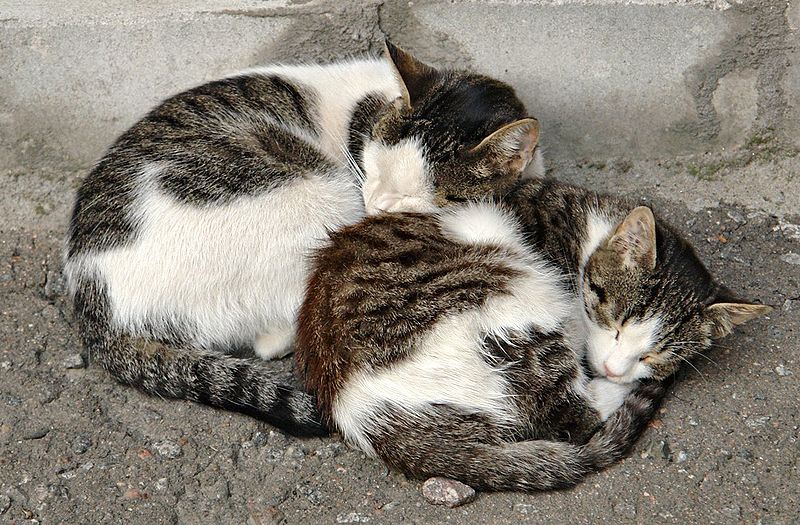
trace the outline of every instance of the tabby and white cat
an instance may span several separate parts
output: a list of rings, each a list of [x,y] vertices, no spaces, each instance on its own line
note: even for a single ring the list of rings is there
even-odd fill
[[[662,383],[682,362],[731,331],[732,327],[767,311],[769,307],[731,302],[724,290],[716,285],[687,242],[644,207],[634,208],[625,201],[553,181],[535,179],[523,182],[501,202],[459,205],[439,214],[398,213],[374,216],[331,235],[331,244],[319,252],[300,316],[296,358],[310,391],[317,394],[322,414],[351,443],[394,468],[414,476],[448,476],[478,488],[493,490],[534,490],[566,486],[619,459],[635,441],[663,393]],[[581,365],[585,349],[599,377],[589,381]]]
[[[437,71],[388,43],[385,58],[348,61],[322,66],[272,66],[251,70],[183,92],[160,104],[116,141],[79,188],[68,234],[64,269],[85,345],[93,359],[121,381],[162,396],[184,398],[246,412],[297,434],[323,434],[312,397],[293,388],[291,377],[276,377],[273,370],[259,359],[226,355],[240,349],[253,349],[264,360],[289,352],[309,270],[308,255],[327,240],[328,231],[356,222],[369,213],[405,206],[424,207],[509,190],[532,159],[537,173],[543,169],[536,145],[538,128],[508,85],[481,75],[460,71]]]

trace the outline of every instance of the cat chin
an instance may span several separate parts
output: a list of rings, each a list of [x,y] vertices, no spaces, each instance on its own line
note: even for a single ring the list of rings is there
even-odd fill
[[[611,377],[603,376],[603,378],[613,383],[620,385],[625,385],[635,383],[640,378],[635,378],[631,376]]]
[[[644,379],[648,379],[652,377],[652,371],[649,366],[639,363],[629,372],[623,375],[611,377],[607,376],[604,370],[598,368],[592,363],[592,368],[597,377],[601,377],[613,383],[620,385],[626,385],[635,383],[640,380]]]

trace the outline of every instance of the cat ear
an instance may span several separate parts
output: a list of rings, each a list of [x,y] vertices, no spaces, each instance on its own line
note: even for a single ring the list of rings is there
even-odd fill
[[[497,157],[500,163],[505,164],[514,174],[521,174],[533,158],[535,148],[538,143],[539,133],[539,124],[535,118],[528,117],[505,125],[482,140],[480,144],[471,149],[470,153],[481,155],[489,150]]]
[[[773,309],[770,306],[757,304],[739,303],[728,303],[724,302],[710,305],[706,309],[706,314],[712,319],[712,338],[721,338],[732,332],[734,327],[742,324],[750,320],[768,313]]]
[[[654,270],[656,263],[656,239],[655,218],[649,207],[639,206],[630,212],[626,218],[619,224],[608,242],[608,246],[622,257],[624,265],[629,268],[639,267],[648,270]]]
[[[402,97],[407,107],[411,107],[428,93],[433,87],[439,75],[438,71],[432,67],[425,64],[393,44],[387,39],[384,46],[384,56],[392,67],[401,85]]]

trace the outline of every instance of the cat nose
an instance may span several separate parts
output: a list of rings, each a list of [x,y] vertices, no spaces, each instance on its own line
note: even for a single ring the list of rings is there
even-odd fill
[[[607,377],[618,377],[622,374],[618,374],[612,371],[608,365],[607,361],[605,364],[604,362],[604,370],[606,374]]]

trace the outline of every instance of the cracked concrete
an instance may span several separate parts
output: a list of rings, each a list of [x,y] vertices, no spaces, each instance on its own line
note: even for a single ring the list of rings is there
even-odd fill
[[[800,2],[767,0],[533,0],[450,3],[442,0],[398,1],[171,0],[163,3],[76,2],[53,9],[47,1],[0,2],[0,342],[0,522],[16,523],[400,523],[795,523],[800,519],[798,398],[800,299]],[[550,175],[600,190],[623,193],[654,206],[689,238],[715,275],[742,296],[775,306],[769,318],[751,323],[681,375],[663,409],[629,458],[571,490],[542,494],[482,494],[469,506],[451,510],[425,504],[418,485],[332,439],[297,440],[283,436],[255,420],[185,402],[148,397],[116,383],[100,370],[81,362],[79,340],[60,276],[61,244],[75,187],[111,140],[156,101],[180,89],[239,68],[274,60],[318,60],[377,50],[384,33],[437,65],[469,66],[511,81],[541,122]]]

